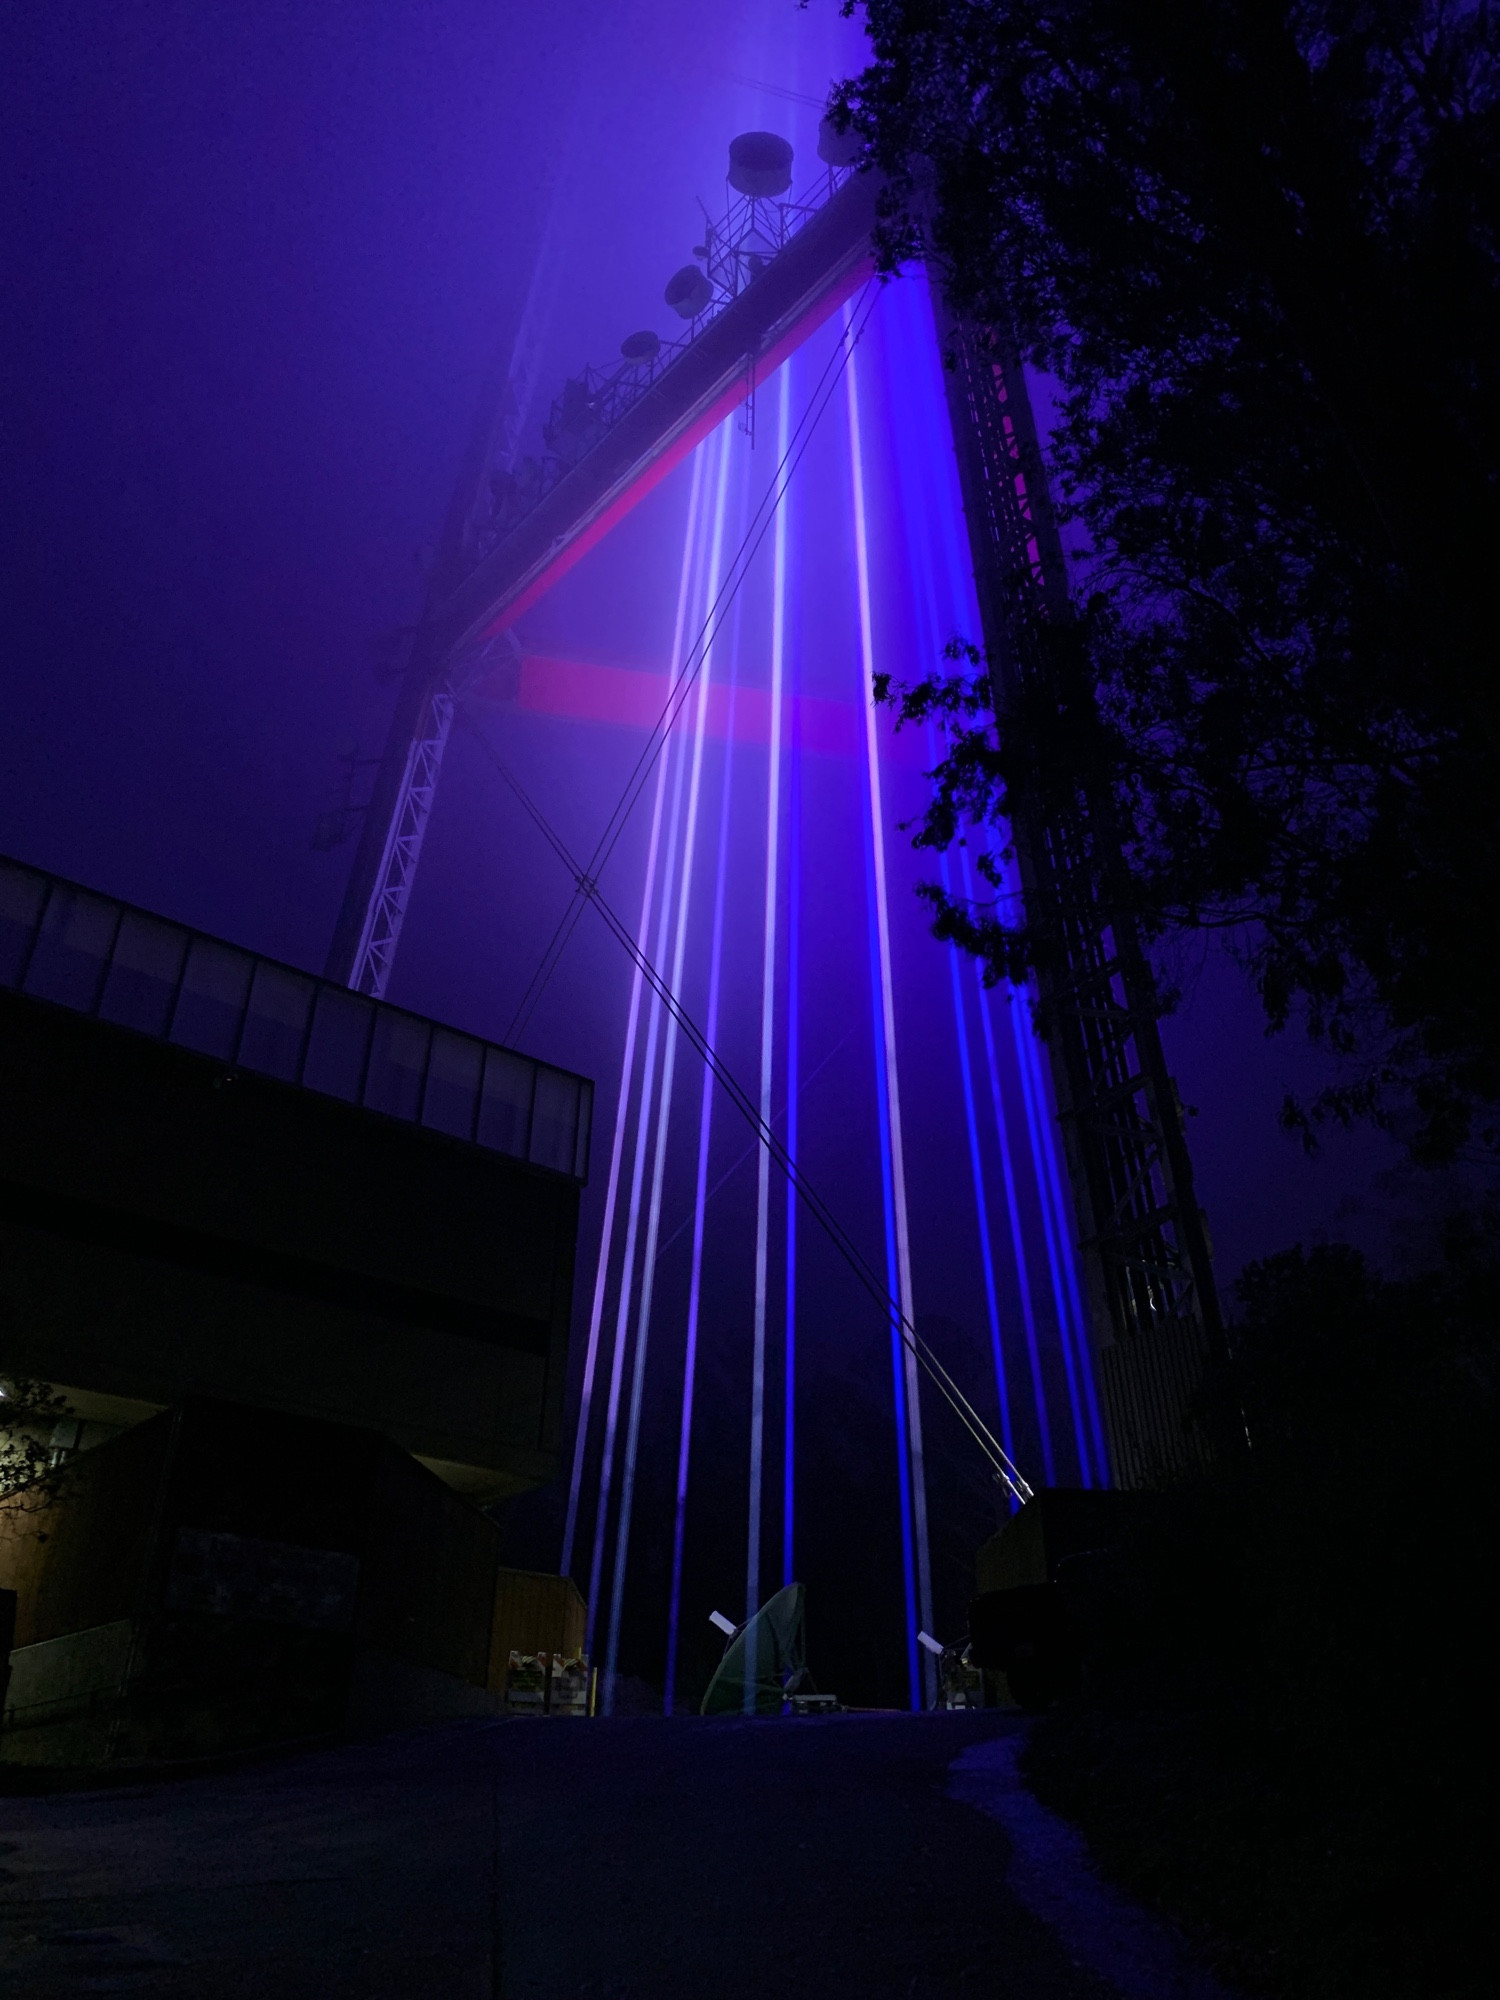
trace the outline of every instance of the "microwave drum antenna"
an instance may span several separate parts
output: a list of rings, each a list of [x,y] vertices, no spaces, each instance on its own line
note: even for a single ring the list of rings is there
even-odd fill
[[[687,265],[678,270],[668,282],[663,295],[665,304],[683,319],[690,321],[698,317],[712,301],[715,289],[703,271],[696,265]]]
[[[825,115],[820,123],[817,146],[818,158],[830,167],[841,169],[855,165],[861,157],[862,140],[852,127],[839,131],[830,116]]]
[[[777,135],[764,132],[749,132],[737,137],[730,142],[728,179],[731,187],[741,194],[754,198],[773,198],[784,194],[790,189],[793,149],[789,142]]]

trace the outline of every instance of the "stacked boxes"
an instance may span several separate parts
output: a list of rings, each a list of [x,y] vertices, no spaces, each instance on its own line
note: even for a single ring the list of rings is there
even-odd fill
[[[491,1638],[491,1688],[504,1699],[507,1710],[520,1713],[589,1713],[589,1670],[585,1653],[586,1606],[571,1577],[501,1567],[497,1572]]]
[[[509,1655],[506,1689],[506,1706],[514,1712],[540,1714],[546,1711],[548,1668],[546,1656],[541,1657],[512,1650]]]
[[[514,1713],[586,1716],[592,1712],[590,1669],[586,1655],[555,1653],[529,1654],[510,1650],[506,1687],[506,1707]]]
[[[591,1712],[591,1676],[587,1655],[564,1656],[559,1654],[552,1657],[549,1697],[549,1712],[553,1714],[585,1716]]]

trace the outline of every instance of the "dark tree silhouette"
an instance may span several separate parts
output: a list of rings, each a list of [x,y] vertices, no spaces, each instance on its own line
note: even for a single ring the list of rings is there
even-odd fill
[[[1313,1110],[1402,1124],[1419,1152],[1498,1142],[1500,1010],[1486,943],[1499,863],[1500,695],[1493,601],[1500,518],[1500,25],[1480,0],[863,0],[875,61],[838,99],[888,181],[881,249],[892,266],[923,237],[955,310],[1000,334],[1060,385],[1053,477],[1077,539],[1079,634],[1097,690],[1098,728],[1079,731],[1076,704],[1044,704],[1019,744],[987,736],[985,678],[897,690],[910,715],[943,708],[955,733],[921,841],[943,845],[964,817],[1003,817],[1009,772],[1087,758],[1116,794],[1135,909],[1148,938],[1179,926],[1224,926],[1254,976],[1273,1026],[1295,1014],[1358,1064]],[[1004,903],[961,909],[933,891],[940,926],[1010,974],[1036,958],[1038,940]]]
[[[66,1398],[50,1386],[30,1379],[0,1376],[0,1499],[34,1483],[56,1464],[58,1456],[50,1441],[54,1428],[73,1414]]]

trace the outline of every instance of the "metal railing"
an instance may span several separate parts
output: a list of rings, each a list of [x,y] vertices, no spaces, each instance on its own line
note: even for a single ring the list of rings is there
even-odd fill
[[[0,857],[0,986],[244,1069],[455,1138],[582,1182],[587,1178],[593,1087],[589,1081],[20,863]]]

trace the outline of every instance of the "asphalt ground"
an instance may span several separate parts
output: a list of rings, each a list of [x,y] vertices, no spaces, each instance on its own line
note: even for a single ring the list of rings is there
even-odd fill
[[[1142,1987],[1085,1969],[1080,1956],[1109,1971],[1027,1892],[1008,1831],[949,1770],[1009,1753],[1010,1717],[964,1713],[771,1720],[513,1720],[459,1724],[323,1749],[195,1777],[0,1800],[0,1992],[19,2000],[102,1993],[301,2000],[734,2000],[979,2000],[1089,2000]]]

